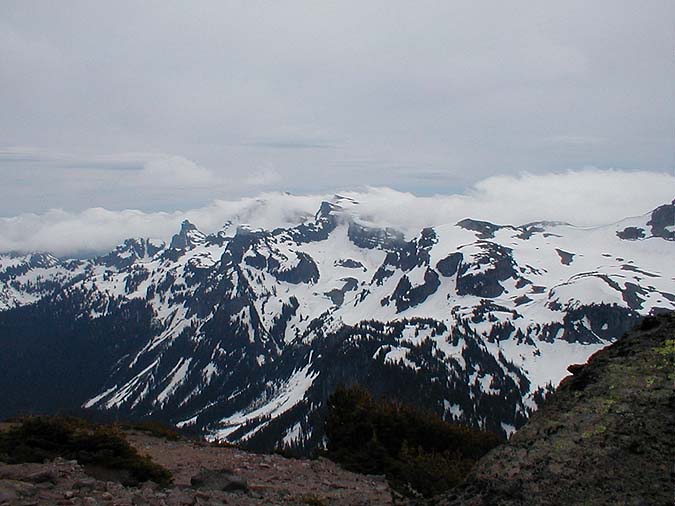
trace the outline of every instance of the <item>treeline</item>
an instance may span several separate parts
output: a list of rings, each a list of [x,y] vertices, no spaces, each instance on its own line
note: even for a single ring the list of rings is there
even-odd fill
[[[411,407],[394,401],[374,399],[368,391],[358,387],[338,388],[328,401],[328,414],[326,422],[327,457],[354,472],[385,475],[393,488],[404,495],[430,497],[454,487],[462,481],[479,458],[503,441],[495,434],[449,423],[434,414],[421,412]]]

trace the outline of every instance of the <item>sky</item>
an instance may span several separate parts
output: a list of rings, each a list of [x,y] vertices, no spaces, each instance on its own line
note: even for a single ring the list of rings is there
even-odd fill
[[[627,187],[641,194],[623,209],[627,214],[641,214],[668,195],[675,196],[675,3],[670,0],[541,1],[308,1],[91,1],[47,2],[3,0],[0,7],[0,249],[17,243],[6,224],[35,223],[41,231],[59,217],[92,216],[105,211],[115,217],[115,238],[159,226],[149,217],[174,216],[166,225],[192,213],[209,225],[228,214],[216,209],[239,209],[263,194],[294,208],[340,191],[402,199],[417,198],[418,202],[479,202],[486,185],[508,181],[521,186],[495,198],[512,199],[507,207],[530,210],[512,216],[526,221],[538,214],[600,223],[622,210],[609,200],[623,196]],[[549,183],[568,181],[556,209],[545,199],[524,200],[533,190],[561,192]],[[584,203],[584,213],[578,213],[580,186],[607,196],[606,202]],[[83,243],[86,225],[69,229]],[[488,218],[494,210],[465,204]],[[42,231],[42,245],[57,247]],[[111,238],[92,245],[106,248]],[[456,207],[449,219],[465,212]],[[299,197],[284,199],[284,191]]]

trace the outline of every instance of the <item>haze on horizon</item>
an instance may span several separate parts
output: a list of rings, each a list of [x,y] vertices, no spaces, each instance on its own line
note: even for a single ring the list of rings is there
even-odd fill
[[[375,207],[408,202],[401,209],[449,209],[448,220],[475,209],[476,218],[559,219],[595,224],[644,212],[675,197],[675,96],[672,85],[675,80],[675,3],[663,0],[639,4],[625,0],[588,2],[450,2],[348,1],[336,3],[296,2],[96,2],[73,0],[66,9],[59,3],[7,0],[0,5],[0,217],[0,248],[19,242],[60,246],[48,234],[79,234],[104,224],[115,229],[99,246],[154,227],[166,231],[192,212],[213,228],[223,214],[207,215],[221,201],[239,202],[263,193],[291,191],[304,204],[337,191],[352,191],[378,199]],[[113,217],[102,221],[92,208],[102,208]],[[23,233],[34,234],[34,243],[17,237]],[[504,208],[523,208],[504,217]]]

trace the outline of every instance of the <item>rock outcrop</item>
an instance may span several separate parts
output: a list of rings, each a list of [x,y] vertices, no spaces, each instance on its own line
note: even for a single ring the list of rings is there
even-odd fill
[[[645,319],[640,326],[609,347],[593,355],[585,365],[574,365],[569,368],[572,375],[564,379],[556,392],[507,445],[495,449],[480,461],[464,484],[433,502],[447,506],[583,505],[673,505],[675,487],[673,469],[675,446],[675,400],[673,387],[675,379],[675,313]]]

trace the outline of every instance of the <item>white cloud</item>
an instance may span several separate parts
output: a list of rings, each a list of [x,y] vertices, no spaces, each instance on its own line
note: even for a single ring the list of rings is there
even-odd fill
[[[538,220],[559,220],[581,225],[593,225],[610,223],[630,216],[643,214],[675,197],[675,174],[667,173],[588,169],[542,175],[527,174],[491,177],[480,181],[464,194],[422,197],[388,188],[369,188],[365,190],[339,192],[360,202],[350,210],[357,218],[383,226],[393,226],[413,235],[423,227],[455,222],[466,217],[488,220],[502,224],[521,224]],[[275,192],[231,201],[218,200],[205,207],[184,211],[147,213],[135,210],[112,211],[101,208],[92,208],[78,213],[54,210],[41,214],[24,214],[9,218],[0,218],[0,251],[51,251],[60,255],[109,250],[128,237],[149,237],[167,240],[178,230],[183,219],[189,219],[206,232],[217,231],[228,220],[238,223],[247,223],[255,227],[271,228],[298,223],[315,213],[321,201],[334,198],[332,194],[293,195]]]
[[[506,175],[487,178],[479,181],[464,194],[421,197],[384,188],[372,188],[365,194],[347,192],[346,195],[362,200],[360,215],[373,222],[405,229],[408,233],[415,233],[419,228],[447,223],[453,223],[468,217],[497,223],[519,225],[538,220],[563,221],[582,226],[590,226],[611,223],[630,216],[640,215],[663,203],[670,202],[675,196],[675,174],[657,172],[586,169],[559,173]]]
[[[212,172],[183,157],[177,156],[165,156],[167,157],[157,158],[146,162],[136,178],[138,183],[151,186],[175,186],[180,187],[205,186],[216,182],[216,178]]]

